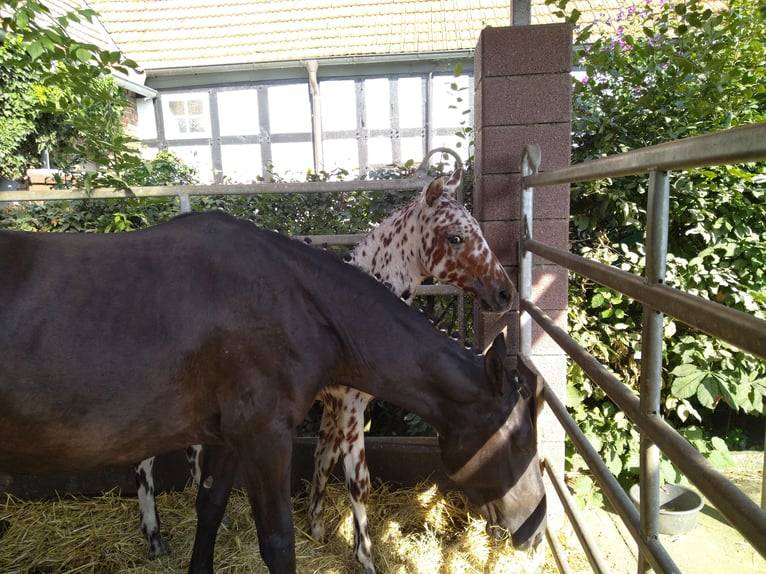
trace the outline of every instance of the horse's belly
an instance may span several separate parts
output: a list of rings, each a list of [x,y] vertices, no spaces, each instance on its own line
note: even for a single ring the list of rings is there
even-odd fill
[[[209,444],[217,442],[217,416],[211,412],[188,412],[184,403],[169,400],[166,396],[156,395],[140,400],[119,395],[113,395],[89,402],[71,398],[78,396],[65,386],[42,393],[41,385],[7,385],[7,381],[0,381],[0,471],[24,474],[38,474],[88,470],[110,465],[131,464],[148,457],[202,442]]]
[[[116,435],[113,430],[94,427],[73,428],[43,423],[32,429],[26,421],[15,429],[4,422],[0,434],[0,471],[21,474],[41,474],[90,470],[108,466],[134,464],[145,458],[176,449],[180,449],[199,441],[196,433],[182,432],[172,435],[167,434],[154,440],[144,434],[130,434]],[[216,441],[208,439],[208,443]]]

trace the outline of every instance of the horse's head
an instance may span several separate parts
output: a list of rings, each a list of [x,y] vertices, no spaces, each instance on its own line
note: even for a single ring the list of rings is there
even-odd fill
[[[449,177],[440,177],[431,182],[420,195],[418,221],[420,227],[419,258],[424,271],[427,275],[449,283],[474,296],[484,311],[504,312],[510,309],[516,296],[516,291],[507,273],[490,248],[482,233],[478,223],[461,202],[457,200],[456,193],[462,183],[462,170],[458,169]]]
[[[443,461],[450,477],[465,493],[472,504],[487,521],[487,532],[495,538],[511,537],[514,546],[519,549],[534,547],[542,540],[546,523],[546,500],[537,451],[536,430],[537,398],[536,380],[528,386],[515,371],[509,371],[504,367],[505,349],[503,338],[500,334],[485,357],[485,372],[488,383],[492,385],[496,405],[489,407],[482,400],[473,406],[481,422],[475,426],[451,429],[448,435],[439,436]]]

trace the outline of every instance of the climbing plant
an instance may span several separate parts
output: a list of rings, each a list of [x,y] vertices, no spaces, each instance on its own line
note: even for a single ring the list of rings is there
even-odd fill
[[[573,163],[664,142],[766,120],[766,45],[763,34],[764,4],[756,0],[731,0],[725,10],[715,13],[699,0],[676,1],[648,0],[625,6],[613,19],[587,21],[566,1],[548,0],[558,7],[560,15],[577,25],[576,51],[573,110]],[[766,318],[766,169],[764,164],[746,164],[672,173],[667,283],[690,293]],[[727,464],[726,428],[716,428],[716,413],[763,414],[766,389],[766,364],[669,318],[666,322],[662,401],[665,418],[716,464]],[[647,177],[629,177],[572,186],[571,224],[572,251],[637,274],[643,274]],[[641,307],[620,295],[576,276],[570,283],[570,324],[573,335],[633,388],[637,389],[640,359]],[[572,366],[567,401],[574,416],[600,449],[612,471],[625,482],[632,480],[637,468],[637,435],[634,428],[576,366]],[[679,479],[676,470],[666,461],[662,473],[667,480]],[[580,485],[583,495],[590,490],[585,479]]]
[[[123,132],[122,119],[126,98],[113,79],[113,73],[125,73],[136,64],[119,53],[73,39],[70,31],[73,26],[94,21],[95,12],[88,8],[75,8],[59,16],[53,13],[45,3],[26,0],[7,0],[0,3],[0,176],[10,179],[19,179],[28,167],[39,167],[41,152],[48,152],[53,166],[73,173],[80,179],[79,184],[90,189],[97,181],[104,185],[120,185],[119,174],[140,164],[140,160],[135,142]]]

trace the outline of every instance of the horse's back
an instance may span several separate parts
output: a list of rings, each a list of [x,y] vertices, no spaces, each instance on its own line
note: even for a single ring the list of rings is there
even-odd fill
[[[251,224],[216,213],[181,217],[150,229],[120,235],[0,233],[0,294],[0,431],[0,468],[25,472],[71,469],[140,460],[144,456],[194,443],[220,441],[220,403],[244,391],[241,386],[245,371],[253,368],[247,355],[258,355],[256,338],[260,329],[262,347],[269,327],[279,331],[279,320],[251,325],[246,322],[254,305],[272,303],[279,292],[274,278],[280,274],[279,259],[270,254],[272,239]],[[261,365],[262,372],[274,373],[278,368],[274,360]],[[251,266],[260,266],[257,273],[240,271]],[[154,434],[158,444],[149,445]]]
[[[414,378],[433,344],[444,353],[444,343],[428,323],[371,278],[333,256],[222,213],[185,215],[150,229],[118,235],[0,233],[0,265],[11,271],[0,274],[0,438],[0,469],[14,466],[40,472],[46,459],[54,470],[137,460],[188,444],[217,442],[237,433],[251,432],[276,417],[286,426],[298,424],[324,383],[365,372],[365,383]],[[79,451],[65,452],[64,443]]]

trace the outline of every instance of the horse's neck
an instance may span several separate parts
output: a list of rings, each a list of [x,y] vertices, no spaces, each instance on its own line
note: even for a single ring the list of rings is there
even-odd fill
[[[351,253],[350,263],[374,277],[384,284],[399,297],[403,298],[407,303],[411,303],[415,290],[428,275],[425,271],[419,258],[420,224],[418,220],[418,199],[383,221],[362,240]]]
[[[380,333],[375,345],[365,348],[361,360],[361,371],[346,384],[359,388],[367,393],[398,406],[421,417],[441,434],[445,433],[452,425],[464,419],[465,405],[475,402],[484,390],[481,385],[484,379],[483,368],[480,359],[460,347],[458,343],[447,341],[447,337],[429,324],[428,328],[410,337],[399,332],[389,342],[387,334]],[[444,338],[446,343],[433,344],[432,338]],[[395,333],[380,325],[386,333]]]

